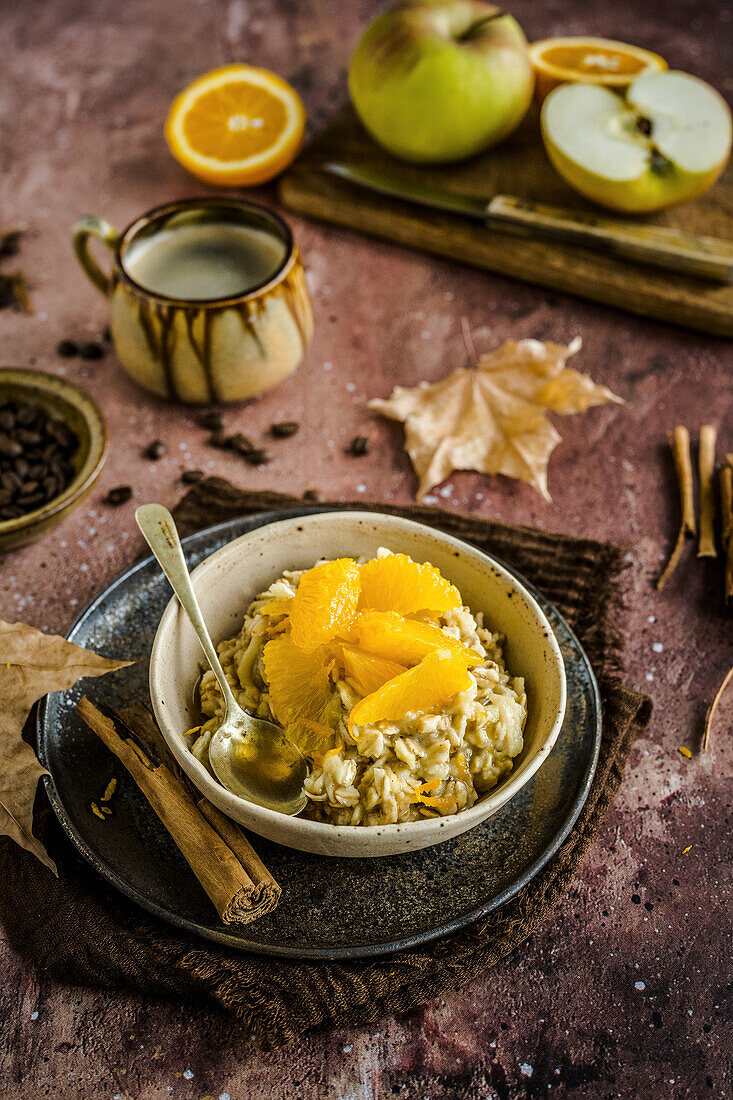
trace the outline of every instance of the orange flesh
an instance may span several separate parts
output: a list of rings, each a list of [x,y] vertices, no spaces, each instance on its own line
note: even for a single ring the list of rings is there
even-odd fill
[[[286,125],[286,113],[283,103],[264,88],[238,81],[214,88],[199,97],[183,121],[184,134],[191,147],[203,155],[222,161],[237,161],[258,155],[272,146]]]
[[[640,58],[621,51],[589,46],[557,46],[543,51],[542,58],[547,64],[556,68],[579,73],[621,75],[634,75],[646,68],[646,62]]]

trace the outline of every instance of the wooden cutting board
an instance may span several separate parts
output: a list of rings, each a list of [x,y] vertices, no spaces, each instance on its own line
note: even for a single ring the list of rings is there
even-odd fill
[[[518,131],[506,143],[471,161],[439,168],[410,166],[394,159],[371,140],[350,108],[309,144],[278,186],[283,205],[300,213],[396,243],[446,257],[535,284],[570,293],[644,316],[721,336],[733,337],[733,285],[722,285],[632,264],[603,253],[547,241],[533,240],[486,228],[474,221],[373,194],[319,171],[319,164],[331,159],[389,169],[407,177],[487,199],[501,193],[583,210],[594,209],[564,183],[551,166],[542,146],[537,111],[531,111]],[[651,224],[673,226],[688,232],[726,238],[733,238],[733,168],[730,164],[724,176],[707,194],[683,206],[645,219]]]

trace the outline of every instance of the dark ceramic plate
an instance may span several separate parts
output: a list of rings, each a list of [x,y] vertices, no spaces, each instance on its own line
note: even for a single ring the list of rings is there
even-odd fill
[[[568,692],[567,716],[553,752],[530,782],[491,819],[453,840],[416,853],[384,858],[339,860],[297,852],[253,836],[254,845],[284,890],[277,911],[242,930],[222,925],[190,869],[138,789],[96,737],[77,719],[74,708],[82,692],[118,708],[147,697],[147,660],[160,617],[170,597],[170,589],[153,558],[148,558],[125,573],[89,606],[69,632],[69,640],[112,657],[144,659],[137,665],[49,696],[39,713],[39,756],[51,774],[46,780],[48,794],[61,825],[80,852],[102,876],[139,905],[173,924],[219,942],[260,953],[304,959],[368,957],[404,949],[462,927],[503,904],[531,880],[557,850],[574,823],[589,791],[600,743],[600,706],[595,678],[579,642],[555,608],[535,592],[556,633],[566,665]],[[271,513],[227,522],[189,537],[183,544],[191,568],[224,544],[256,527],[299,512]],[[113,773],[122,777],[114,815],[103,824],[87,808]]]

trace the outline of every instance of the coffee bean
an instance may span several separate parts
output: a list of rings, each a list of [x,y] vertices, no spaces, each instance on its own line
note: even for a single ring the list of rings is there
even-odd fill
[[[205,475],[202,470],[195,469],[193,470],[184,471],[181,476],[181,481],[185,484],[194,484],[199,482],[204,479]]]
[[[0,455],[10,458],[16,458],[23,454],[23,448],[22,444],[5,433],[0,431]]]
[[[236,433],[228,438],[227,443],[228,447],[240,454],[244,456],[252,454],[256,449],[250,439],[241,433]]]
[[[8,470],[4,472],[0,478],[0,484],[4,488],[16,494],[21,490],[23,482],[14,470]]]
[[[254,449],[242,454],[245,460],[249,465],[256,466],[263,465],[271,461],[271,456],[265,449]]]
[[[39,417],[39,410],[35,407],[28,405],[19,405],[16,412],[16,418],[17,424],[26,427],[35,423]]]
[[[216,447],[221,449],[225,449],[229,447],[229,437],[221,430],[217,429],[208,437],[207,442],[210,446]]]
[[[360,436],[356,436],[346,448],[346,452],[356,457],[362,456],[368,453],[369,449],[369,441],[366,437]]]
[[[211,410],[202,414],[199,419],[199,423],[202,427],[214,432],[223,430],[224,424],[222,416],[218,411]]]
[[[153,461],[156,461],[165,455],[167,449],[165,443],[161,440],[155,440],[148,445],[142,452],[143,457]]]
[[[71,431],[63,421],[55,420],[50,420],[47,424],[45,433],[65,449],[75,446],[76,440]]]
[[[89,342],[81,345],[79,349],[79,354],[83,360],[97,360],[102,358],[107,353],[102,344],[95,342]]]
[[[324,497],[322,492],[317,489],[308,489],[302,494],[302,498],[304,501],[317,502],[323,501]]]
[[[6,400],[0,403],[0,507],[16,509],[18,516],[26,514],[63,492],[73,479],[75,472],[68,460],[79,445],[77,438],[65,422],[47,413],[42,407],[18,401]],[[3,518],[17,518],[14,513]]]
[[[79,347],[75,341],[68,339],[64,339],[57,344],[56,351],[58,355],[64,358],[69,358],[77,356],[79,353]]]
[[[287,421],[285,422],[275,423],[271,425],[270,431],[273,436],[277,438],[287,438],[292,436],[297,433],[300,427],[300,423],[293,421]]]
[[[125,503],[131,499],[132,495],[132,488],[129,486],[119,486],[109,491],[103,502],[113,506],[118,506]]]
[[[40,446],[43,441],[42,435],[37,431],[27,428],[17,428],[15,432],[15,439],[21,443],[26,447],[33,447]]]

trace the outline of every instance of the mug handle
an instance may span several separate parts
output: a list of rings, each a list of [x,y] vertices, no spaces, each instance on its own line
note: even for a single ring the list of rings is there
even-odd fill
[[[75,254],[82,268],[89,279],[105,297],[109,295],[110,285],[110,277],[104,273],[89,251],[89,237],[94,236],[101,240],[113,251],[116,247],[119,235],[112,225],[102,218],[94,215],[89,215],[81,218],[75,223],[72,229],[72,242]]]

